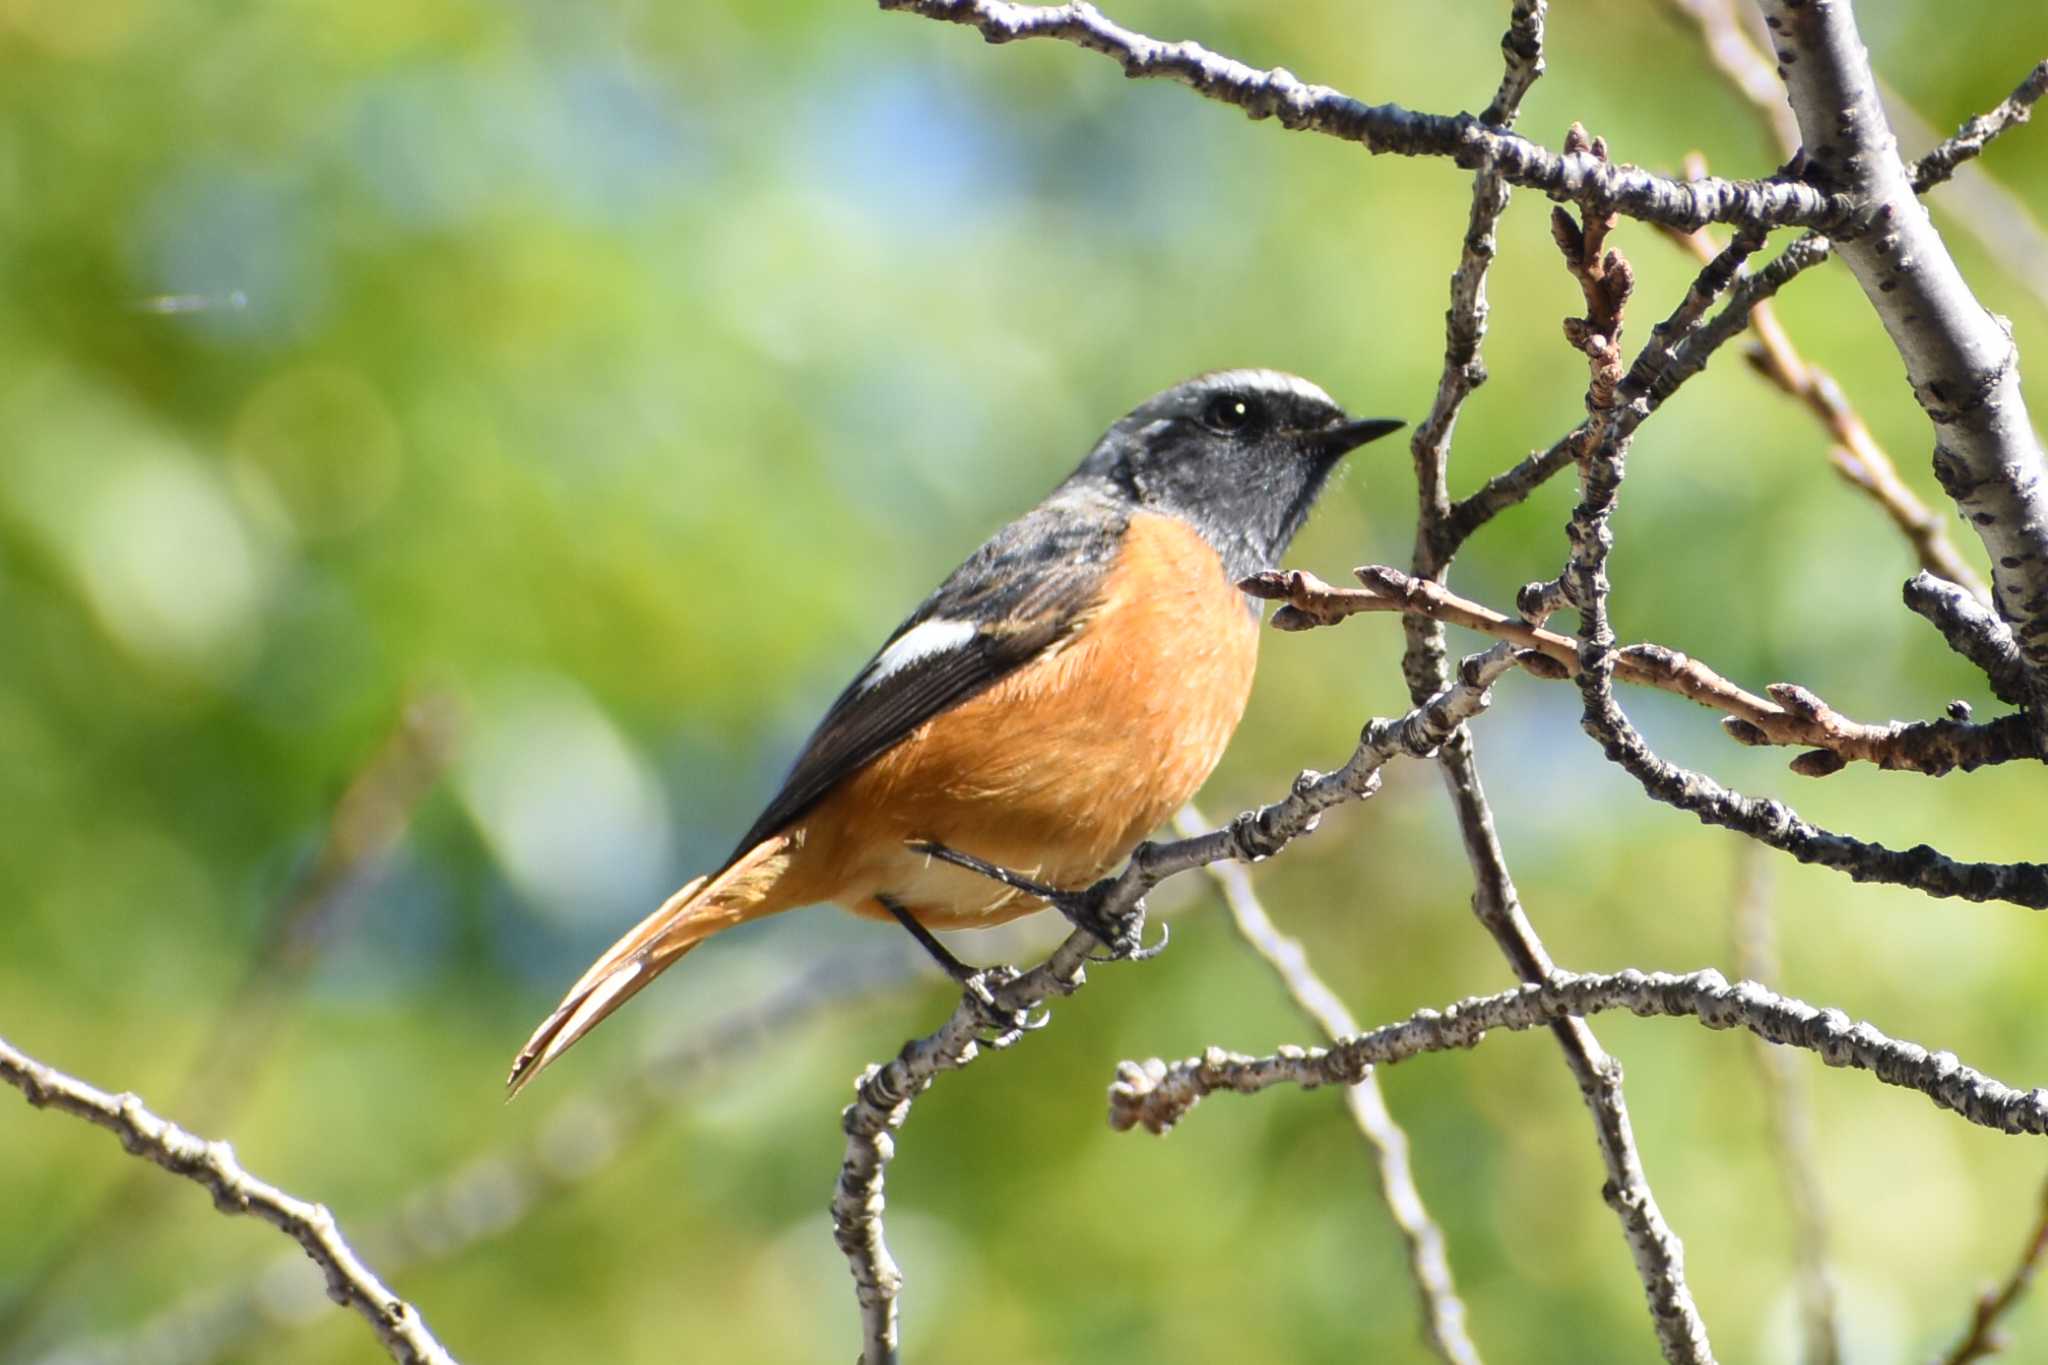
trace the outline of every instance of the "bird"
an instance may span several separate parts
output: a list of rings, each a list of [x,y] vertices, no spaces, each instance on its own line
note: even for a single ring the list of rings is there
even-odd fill
[[[832,902],[858,915],[899,921],[960,980],[971,975],[930,930],[993,925],[1047,907],[1024,887],[1081,888],[1100,878],[1197,791],[1217,764],[1243,715],[1254,677],[1261,605],[1238,590],[1239,580],[1275,567],[1345,454],[1404,425],[1396,419],[1354,419],[1313,382],[1268,368],[1203,373],[1152,396],[1111,425],[1067,479],[970,555],[888,637],[826,712],[780,788],[719,868],[686,884],[593,962],[518,1052],[506,1084],[512,1096],[697,943],[730,926],[800,906]]]

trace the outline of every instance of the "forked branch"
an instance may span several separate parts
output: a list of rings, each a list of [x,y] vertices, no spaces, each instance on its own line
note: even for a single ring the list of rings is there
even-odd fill
[[[1392,103],[1371,105],[1323,85],[1305,83],[1284,68],[1260,70],[1192,42],[1163,42],[1118,25],[1091,4],[1027,5],[994,0],[881,0],[882,7],[975,28],[992,44],[1035,38],[1059,39],[1110,57],[1131,77],[1176,80],[1208,98],[1234,105],[1254,119],[1273,117],[1288,129],[1313,131],[1364,145],[1369,152],[1446,158],[1467,169],[1494,167],[1506,182],[1602,212],[1693,229],[1710,222],[1837,229],[1852,219],[1853,202],[1792,179],[1687,182],[1595,158],[1585,151],[1557,153],[1469,114],[1445,115],[1415,112]]]
[[[2024,718],[2015,713],[1981,725],[1953,718],[1868,725],[1847,718],[1797,683],[1769,684],[1769,698],[1751,693],[1697,659],[1656,643],[1618,647],[1614,673],[1618,681],[1664,690],[1725,714],[1724,729],[1741,744],[1801,747],[1810,750],[1791,761],[1794,772],[1823,777],[1853,761],[1932,775],[2037,756]],[[1517,662],[1539,677],[1561,679],[1579,675],[1581,641],[1464,599],[1438,584],[1375,564],[1355,570],[1364,588],[1340,589],[1301,571],[1263,573],[1240,584],[1251,595],[1285,603],[1272,622],[1277,629],[1297,630],[1330,625],[1360,613],[1389,612],[1422,617],[1475,630],[1518,647]]]
[[[1085,983],[1085,965],[1102,944],[1092,933],[1077,929],[1043,962],[1026,972],[994,967],[981,975],[937,1031],[907,1042],[892,1061],[869,1068],[857,1082],[855,1101],[843,1113],[846,1153],[832,1202],[836,1238],[853,1274],[863,1322],[863,1365],[893,1365],[898,1359],[897,1305],[904,1279],[883,1238],[885,1171],[913,1103],[942,1074],[968,1066],[986,1050],[1007,1048],[1044,1021],[1038,1013],[1050,998],[1071,994]],[[1513,665],[1503,647],[1466,660],[1456,681],[1403,717],[1371,721],[1350,759],[1334,773],[1303,772],[1282,800],[1241,815],[1219,830],[1167,843],[1141,845],[1124,868],[1091,890],[1106,919],[1140,913],[1142,898],[1166,878],[1228,859],[1256,862],[1314,829],[1323,811],[1349,801],[1368,799],[1380,789],[1379,770],[1398,756],[1427,757],[1460,726],[1490,704],[1489,686]]]

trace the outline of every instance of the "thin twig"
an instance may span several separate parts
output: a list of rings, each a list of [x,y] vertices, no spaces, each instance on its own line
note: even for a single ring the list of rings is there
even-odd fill
[[[1697,375],[1720,348],[1745,330],[1752,310],[1806,271],[1828,260],[1833,247],[1828,237],[1808,233],[1789,244],[1777,257],[1755,272],[1746,272],[1747,258],[1762,245],[1759,237],[1739,235],[1705,264],[1673,315],[1653,328],[1651,338],[1631,368],[1626,386],[1632,402],[1620,411],[1627,413],[1642,403],[1652,412],[1685,382]],[[1722,305],[1710,318],[1705,311],[1718,297]]]
[[[1470,215],[1446,319],[1446,356],[1432,410],[1418,427],[1412,446],[1419,498],[1413,569],[1422,580],[1442,579],[1464,540],[1498,508],[1476,510],[1471,500],[1453,506],[1447,486],[1451,441],[1462,404],[1487,376],[1479,354],[1487,317],[1486,275],[1495,251],[1495,226],[1508,201],[1508,183],[1488,164],[1475,177]],[[1588,1110],[1608,1179],[1603,1192],[1628,1241],[1660,1339],[1675,1360],[1711,1361],[1705,1334],[1683,1279],[1682,1246],[1663,1218],[1635,1147],[1618,1064],[1605,1052],[1590,1027],[1580,1020],[1560,1020],[1552,1030]],[[1474,882],[1472,911],[1517,974],[1526,980],[1541,979],[1555,966],[1523,907],[1498,837],[1469,728],[1459,726],[1439,749],[1437,764],[1453,808]],[[1502,46],[1508,60],[1500,95],[1481,118],[1504,127],[1516,116],[1518,100],[1541,63],[1544,5],[1516,3]],[[1404,616],[1406,639],[1402,668],[1412,700],[1420,701],[1448,678],[1448,655],[1441,623]],[[1594,155],[1594,146],[1574,128],[1574,154]],[[1513,499],[1524,496],[1548,475],[1538,474]]]
[[[1202,1057],[1169,1064],[1158,1059],[1120,1064],[1111,1090],[1113,1127],[1165,1133],[1208,1094],[1223,1091],[1252,1094],[1278,1084],[1353,1084],[1378,1065],[1391,1065],[1422,1054],[1474,1048],[1493,1030],[1524,1030],[1621,1008],[1641,1016],[1697,1017],[1708,1029],[1744,1028],[1768,1041],[1815,1052],[1827,1065],[1867,1070],[1883,1083],[1916,1091],[1974,1124],[2007,1134],[2048,1135],[2048,1089],[2017,1090],[1961,1063],[1951,1054],[1889,1037],[1868,1023],[1851,1023],[1845,1013],[1782,996],[1750,980],[1732,984],[1712,968],[1681,975],[1630,970],[1607,974],[1554,973],[1548,980],[1413,1013],[1406,1019],[1325,1047],[1290,1047],[1256,1058],[1211,1047]]]
[[[1963,1338],[1936,1365],[1964,1365],[1999,1354],[2008,1343],[1998,1324],[2029,1288],[2048,1249],[2048,1185],[2044,1185],[2035,1222],[2016,1264],[2003,1285],[1996,1290],[1986,1290],[1973,1305],[1971,1324]]]
[[[1933,511],[1900,477],[1894,464],[1830,374],[1803,359],[1766,299],[1753,306],[1748,321],[1756,343],[1744,353],[1754,371],[1806,407],[1832,436],[1831,465],[1846,482],[1871,496],[1904,535],[1923,568],[1960,585],[1988,605],[1990,592],[1974,569],[1964,560],[1948,536],[1948,518]],[[1712,261],[1719,249],[1710,233],[1705,231],[1668,234],[1704,261]]]
[[[199,1127],[226,1128],[281,1035],[280,1019],[315,959],[315,945],[332,935],[351,892],[369,878],[403,836],[420,801],[432,790],[452,757],[462,723],[460,703],[449,694],[430,691],[405,701],[390,731],[343,788],[330,813],[319,847],[267,910],[260,945],[215,1013],[188,1073],[172,1088],[168,1107]],[[16,1342],[56,1296],[54,1292],[116,1224],[133,1231],[164,1187],[138,1170],[120,1179],[68,1227],[13,1292],[0,1318],[0,1351]]]
[[[1744,26],[1739,0],[1669,0],[1671,7],[1694,20],[1712,62],[1770,125],[1783,155],[1789,157],[1800,147],[1800,134],[1772,64]]]
[[[1597,214],[1587,209],[1578,220],[1563,206],[1552,208],[1551,231],[1569,272],[1580,286],[1587,309],[1585,317],[1566,317],[1563,330],[1569,343],[1587,356],[1591,378],[1586,401],[1589,412],[1607,412],[1618,405],[1618,390],[1624,375],[1619,344],[1626,305],[1633,291],[1633,270],[1623,254],[1604,245],[1619,220],[1613,213]],[[1590,137],[1582,125],[1573,123],[1564,141],[1567,153],[1585,151],[1602,163],[1608,160],[1608,148],[1603,138]],[[1695,290],[1688,295],[1688,304],[1697,297],[1701,311],[1721,290]],[[1674,325],[1690,326],[1694,317],[1674,319]],[[1731,277],[1741,258],[1733,258],[1727,273]]]
[[[1451,278],[1444,361],[1432,406],[1410,440],[1420,500],[1415,571],[1430,577],[1441,573],[1458,547],[1442,543],[1441,525],[1450,511],[1447,475],[1450,447],[1462,405],[1488,378],[1480,353],[1488,320],[1487,277],[1497,250],[1497,224],[1509,201],[1511,188],[1497,168],[1486,163],[1476,172],[1459,262]],[[1502,42],[1506,65],[1500,89],[1481,118],[1490,127],[1508,128],[1518,115],[1520,100],[1543,70],[1542,47],[1545,4],[1517,4]],[[1433,649],[1419,647],[1417,636],[1410,636],[1409,658],[1403,662],[1413,702],[1443,685],[1445,660],[1440,635]]]
[[[1651,797],[1691,813],[1704,822],[1739,831],[1800,860],[1834,868],[1857,880],[1905,885],[1935,897],[2009,901],[2032,908],[2048,908],[2048,865],[2033,863],[1992,864],[1959,862],[1924,844],[1903,851],[1837,834],[1805,822],[1778,801],[1751,799],[1659,757],[1643,739],[1615,698],[1612,681],[1620,658],[1609,613],[1608,559],[1614,543],[1611,522],[1623,478],[1631,427],[1624,418],[1641,407],[1630,402],[1606,417],[1579,452],[1581,497],[1568,526],[1569,555],[1559,581],[1580,615],[1577,682],[1583,698],[1582,726],[1609,758],[1631,774]]]
[[[1671,318],[1652,329],[1651,337],[1630,368],[1631,401],[1607,415],[1606,420],[1624,422],[1630,432],[1685,382],[1703,369],[1717,349],[1745,329],[1751,309],[1830,256],[1829,238],[1810,234],[1794,241],[1762,270],[1723,282],[1727,292],[1719,313],[1685,328],[1673,328]],[[1453,505],[1444,524],[1446,543],[1455,549],[1495,516],[1519,504],[1555,475],[1570,466],[1594,429],[1591,417],[1543,451],[1534,452]],[[1674,319],[1689,313],[1703,291],[1697,279]]]
[[[2025,203],[2005,185],[1964,159],[1950,168],[1956,174],[1943,198],[1949,224],[1975,238],[1998,263],[2042,303],[2048,306],[2048,237]],[[1757,29],[1745,30],[1739,11],[1749,7],[1738,0],[1670,0],[1672,7],[1690,16],[1699,26],[1710,58],[1769,126],[1784,156],[1792,156],[1804,141],[1771,60],[1756,41]],[[1902,141],[1924,146],[1938,141],[1934,131],[1905,100],[1879,80],[1885,112]],[[1923,194],[1937,182],[1924,180],[1924,162],[1914,173],[1915,189]]]
[[[1614,220],[1587,212],[1580,223],[1560,208],[1552,213],[1552,234],[1588,305],[1588,316],[1564,320],[1566,340],[1587,357],[1586,421],[1548,452],[1494,478],[1481,491],[1453,508],[1449,523],[1455,537],[1466,535],[1574,459],[1584,472],[1592,451],[1624,449],[1637,427],[1671,394],[1705,367],[1715,350],[1741,328],[1728,322],[1732,315],[1745,319],[1753,299],[1768,295],[1826,254],[1826,240],[1809,236],[1801,242],[1818,242],[1818,252],[1797,253],[1797,242],[1761,273],[1742,275],[1747,258],[1763,244],[1761,231],[1745,231],[1701,270],[1671,313],[1653,327],[1649,338],[1625,372],[1621,369],[1619,344],[1625,308],[1633,289],[1633,271],[1618,251],[1601,251]],[[1525,588],[1519,608],[1535,623],[1575,599],[1569,574]],[[1707,311],[1725,294],[1728,301],[1711,320]],[[1572,519],[1573,535],[1583,533],[1581,509]],[[1585,132],[1574,124],[1573,133],[1583,142]],[[1594,154],[1605,156],[1605,147],[1594,143]]]
[[[1948,179],[1961,164],[1978,156],[1989,143],[2013,127],[2028,121],[2034,104],[2048,94],[2048,60],[2043,60],[2032,69],[2007,98],[1991,110],[1964,123],[1956,133],[1920,158],[1911,170],[1911,187],[1916,194],[1923,194]]]
[[[1509,28],[1504,33],[1501,44],[1504,60],[1503,76],[1495,95],[1480,117],[1481,122],[1492,128],[1510,128],[1518,115],[1521,101],[1546,70],[1543,52],[1547,0],[1512,0]]]
[[[1053,996],[1070,994],[1085,983],[1084,964],[1099,945],[1094,935],[1076,928],[1040,965],[1022,974],[998,968],[981,974],[989,1000],[968,992],[937,1032],[912,1040],[887,1064],[870,1066],[857,1081],[855,1101],[841,1115],[847,1149],[831,1203],[836,1242],[849,1262],[862,1319],[861,1365],[895,1365],[898,1360],[897,1305],[904,1279],[885,1242],[882,1221],[886,1165],[895,1155],[895,1136],[908,1116],[912,1102],[943,1073],[970,1065],[986,1047],[999,1050],[1020,1040],[1032,1025],[1021,1020]],[[991,1007],[1018,1016],[1019,1024],[991,1033]]]
[[[1581,724],[1607,757],[1628,771],[1651,797],[1692,813],[1704,822],[1736,830],[1803,861],[1834,868],[1857,880],[1906,885],[1935,897],[2009,901],[2032,908],[2048,908],[2048,865],[2033,863],[1996,864],[1959,862],[1924,844],[1902,851],[1835,833],[1805,822],[1778,801],[1751,799],[1659,757],[1643,739],[1615,698],[1612,679],[1621,659],[1610,619],[1607,561],[1613,545],[1611,521],[1624,474],[1629,429],[1619,421],[1609,424],[1607,439],[1588,440],[1580,455],[1582,502],[1574,509],[1568,530],[1569,556],[1562,578],[1580,615],[1577,682],[1584,701]]]
[[[1110,56],[1130,77],[1174,79],[1208,98],[1234,105],[1254,119],[1276,117],[1286,129],[1314,131],[1364,145],[1369,152],[1444,157],[1469,170],[1492,165],[1508,183],[1581,204],[1589,210],[1691,228],[1712,222],[1833,229],[1850,220],[1854,204],[1794,180],[1680,182],[1630,165],[1609,165],[1585,154],[1556,154],[1521,136],[1493,128],[1476,116],[1423,114],[1392,104],[1370,105],[1325,86],[1304,83],[1284,68],[1259,70],[1191,42],[1166,43],[1122,27],[1088,3],[1036,6],[993,0],[880,0],[882,8],[973,27],[991,44],[1034,38],[1056,38]]]
[[[1942,185],[1940,196],[1927,198],[1930,207],[1939,210],[1946,225],[1975,239],[1989,258],[2043,306],[2048,308],[2048,232],[2031,206],[2006,183],[1991,173],[1980,160],[1959,164],[1953,177]],[[1880,78],[1878,84],[1885,111],[1902,144],[1930,147],[1942,140],[1932,126],[1893,88]]]
[[[454,1258],[514,1227],[627,1154],[708,1077],[742,1066],[772,1044],[792,1044],[805,1026],[899,993],[930,966],[926,957],[905,947],[900,951],[853,959],[837,956],[727,1014],[698,1023],[658,1045],[622,1076],[607,1079],[554,1105],[522,1143],[482,1154],[408,1194],[367,1224],[358,1240],[373,1251],[388,1275]],[[117,1336],[93,1338],[33,1359],[38,1365],[206,1365],[280,1329],[299,1325],[321,1305],[317,1285],[301,1293],[304,1262],[293,1256],[253,1274],[191,1293]]]
[[[2016,706],[2024,700],[2026,682],[2019,650],[2009,627],[1979,600],[1960,586],[1923,571],[1903,584],[1904,605],[1936,626],[1950,647],[1980,669],[1994,695]]]
[[[256,1215],[292,1237],[325,1274],[329,1297],[365,1318],[390,1356],[401,1365],[454,1365],[454,1358],[434,1339],[417,1310],[386,1287],[344,1240],[331,1212],[324,1206],[303,1201],[255,1177],[241,1167],[226,1141],[207,1141],[150,1112],[135,1094],[111,1095],[33,1059],[0,1039],[0,1079],[20,1090],[33,1107],[53,1108],[115,1133],[126,1151],[207,1188],[220,1213]]]
[[[1624,374],[1619,345],[1625,307],[1633,288],[1632,272],[1620,252],[1603,249],[1614,219],[1587,208],[1576,223],[1560,209],[1552,214],[1552,234],[1582,288],[1588,314],[1565,322],[1566,338],[1587,356],[1591,378],[1587,395],[1589,415],[1573,448],[1584,468],[1582,448],[1621,442],[1653,409],[1659,376],[1668,376],[1667,393],[1706,363],[1711,346],[1689,357],[1686,351],[1714,300],[1727,290],[1748,250],[1761,243],[1761,233],[1745,231],[1723,261],[1702,271],[1675,311],[1654,329],[1650,340]],[[1584,1020],[1558,1021],[1553,1027],[1595,1122],[1595,1130],[1608,1177],[1602,1195],[1624,1227],[1661,1351],[1673,1365],[1708,1365],[1714,1358],[1706,1327],[1685,1278],[1683,1245],[1656,1201],[1635,1143],[1618,1062],[1606,1053]],[[1478,884],[1473,906],[1525,981],[1545,980],[1556,968],[1521,911],[1483,796],[1477,812],[1470,809],[1479,792],[1476,770],[1457,775],[1446,766]],[[1538,619],[1564,599],[1563,582],[1531,587],[1542,603],[1523,607]],[[1605,147],[1574,124],[1570,140],[1604,160]],[[1470,499],[1453,510],[1450,525],[1472,506]]]
[[[1390,1112],[1376,1079],[1370,1077],[1343,1092],[1355,1125],[1375,1153],[1382,1195],[1407,1247],[1410,1273],[1420,1298],[1425,1338],[1435,1355],[1455,1365],[1477,1365],[1481,1359],[1466,1330],[1466,1307],[1456,1291],[1442,1232],[1424,1204],[1410,1165],[1408,1136]],[[1259,901],[1246,868],[1236,862],[1218,862],[1206,868],[1220,890],[1240,936],[1267,962],[1299,1009],[1332,1041],[1359,1032],[1355,1017],[1313,969],[1300,942],[1281,933]],[[1197,809],[1187,805],[1175,816],[1175,831],[1190,838],[1212,828]]]
[[[1044,961],[1027,971],[992,967],[967,989],[948,1019],[933,1033],[911,1040],[886,1064],[869,1067],[856,1084],[856,1098],[841,1117],[848,1144],[832,1202],[835,1238],[850,1266],[862,1319],[862,1365],[894,1365],[898,1358],[897,1305],[904,1279],[885,1243],[882,1219],[886,1168],[913,1102],[943,1074],[969,1065],[986,1049],[1003,1050],[1045,1021],[1037,1013],[1052,997],[1070,995],[1085,983],[1084,965],[1102,944],[1092,933],[1077,928]],[[1398,755],[1429,757],[1459,725],[1489,705],[1488,687],[1513,665],[1504,647],[1465,660],[1457,681],[1399,719],[1373,720],[1345,765],[1332,773],[1302,772],[1285,798],[1236,818],[1220,829],[1170,843],[1140,845],[1122,871],[1100,880],[1088,893],[1109,920],[1142,912],[1142,898],[1168,877],[1228,859],[1255,861],[1271,855],[1314,828],[1323,812],[1339,804],[1370,798],[1380,786],[1379,770]]]
[[[1614,700],[1608,670],[1617,658],[1610,639],[1602,652],[1581,651],[1580,688],[1589,699],[1583,724],[1609,758],[1635,777],[1646,793],[1711,825],[1731,829],[1792,856],[1797,861],[1832,868],[1857,881],[1906,886],[1933,897],[1983,901],[1999,900],[2033,909],[2048,909],[2048,864],[2029,862],[1991,863],[1957,860],[1924,843],[1902,850],[1817,827],[1777,800],[1748,797],[1660,757],[1650,748]]]
[[[1851,761],[1934,775],[2037,756],[2023,718],[2015,713],[1984,724],[1947,719],[1879,724],[1858,723],[1840,714],[1807,689],[1791,683],[1771,683],[1768,698],[1751,693],[1693,657],[1656,643],[1620,646],[1614,668],[1617,680],[1669,692],[1725,714],[1724,729],[1743,744],[1799,747],[1810,751],[1791,760],[1793,770],[1807,776],[1827,776]],[[1559,679],[1578,676],[1581,641],[1462,598],[1439,585],[1386,566],[1372,565],[1354,570],[1364,588],[1337,588],[1301,571],[1261,573],[1239,585],[1253,596],[1286,603],[1271,622],[1278,629],[1295,630],[1330,625],[1359,613],[1399,613],[1468,628],[1518,646],[1517,662],[1541,677]]]
[[[1827,1215],[1821,1186],[1808,1095],[1790,1052],[1756,1038],[1750,1051],[1763,1084],[1778,1168],[1792,1222],[1805,1348],[1801,1357],[1803,1365],[1839,1365],[1841,1354],[1836,1282],[1829,1256]],[[1732,922],[1736,968],[1741,978],[1773,981],[1780,977],[1771,886],[1771,867],[1760,845],[1745,844],[1741,848]]]

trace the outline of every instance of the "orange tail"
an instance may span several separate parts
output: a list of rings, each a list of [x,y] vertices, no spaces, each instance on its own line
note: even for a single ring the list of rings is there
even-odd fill
[[[694,879],[672,895],[665,903],[615,943],[586,971],[520,1050],[508,1077],[509,1099],[596,1026],[703,939],[736,924],[789,908],[787,897],[777,894],[796,842],[787,834],[766,839],[714,876]]]

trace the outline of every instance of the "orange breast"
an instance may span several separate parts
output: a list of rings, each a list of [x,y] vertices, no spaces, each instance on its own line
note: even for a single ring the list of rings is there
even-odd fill
[[[883,915],[874,895],[888,894],[939,928],[995,923],[1042,907],[1040,901],[904,849],[906,839],[931,839],[1061,887],[1082,887],[1119,863],[1134,845],[1195,793],[1218,762],[1244,711],[1257,659],[1257,623],[1205,540],[1179,520],[1145,512],[1134,517],[1097,609],[1067,642],[926,725],[840,786],[803,821],[805,899],[833,900],[862,914]]]

